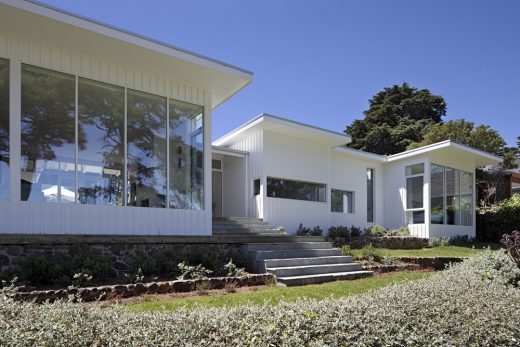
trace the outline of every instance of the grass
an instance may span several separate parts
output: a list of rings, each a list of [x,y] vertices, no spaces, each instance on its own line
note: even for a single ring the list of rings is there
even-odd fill
[[[381,249],[384,256],[399,257],[460,257],[465,258],[475,254],[478,252],[482,252],[485,248],[489,247],[494,250],[501,248],[501,245],[497,244],[479,243],[474,243],[476,244],[465,246],[457,246],[451,245],[431,247],[432,248],[412,249]],[[353,258],[359,257],[361,254],[361,249],[352,249]]]
[[[166,299],[157,299],[150,296],[150,300],[138,303],[129,304],[128,309],[135,311],[150,311],[171,310],[182,307],[193,308],[200,306],[209,307],[218,307],[251,304],[261,305],[265,302],[274,305],[278,303],[282,300],[286,301],[293,301],[303,298],[315,299],[336,298],[360,294],[373,289],[378,289],[390,285],[420,279],[430,275],[432,273],[403,271],[381,276],[349,281],[339,281],[322,284],[297,287],[277,287],[273,286],[255,291],[242,292],[238,293]]]

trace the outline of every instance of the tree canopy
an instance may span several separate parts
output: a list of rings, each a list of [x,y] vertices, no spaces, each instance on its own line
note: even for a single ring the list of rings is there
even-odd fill
[[[369,101],[369,109],[363,112],[365,118],[355,120],[351,125],[347,126],[345,132],[352,136],[352,142],[348,145],[353,148],[379,154],[393,154],[404,151],[410,144],[422,140],[424,131],[428,126],[442,122],[442,117],[446,115],[447,106],[443,96],[433,95],[428,89],[416,89],[405,82],[401,85],[394,85],[386,88],[372,97]]]

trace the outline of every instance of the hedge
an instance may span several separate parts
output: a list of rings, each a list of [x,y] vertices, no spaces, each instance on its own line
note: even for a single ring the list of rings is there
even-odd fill
[[[358,296],[320,301],[310,300],[262,306],[247,305],[230,308],[198,308],[194,310],[182,309],[166,312],[132,312],[121,306],[105,308],[65,302],[40,305],[16,302],[10,299],[8,290],[0,293],[0,345],[13,346],[396,346],[509,346],[518,345],[520,340],[520,290],[515,285],[520,277],[520,269],[502,252],[485,251],[447,270],[422,280],[392,286]]]
[[[478,208],[477,215],[476,233],[478,241],[491,242],[499,242],[503,234],[510,233],[515,230],[520,230],[520,195],[514,195],[510,199],[504,200],[489,208]]]

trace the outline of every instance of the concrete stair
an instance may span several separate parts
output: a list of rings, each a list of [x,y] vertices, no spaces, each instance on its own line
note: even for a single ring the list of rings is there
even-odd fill
[[[212,231],[213,235],[244,235],[267,236],[274,236],[287,235],[285,230],[276,228],[263,221],[262,219],[245,217],[213,217]]]
[[[332,242],[326,242],[320,241],[265,243],[246,244],[242,248],[242,252],[248,255],[250,260],[249,267],[251,271],[261,273],[267,272],[275,275],[277,283],[284,286],[291,286],[322,283],[331,281],[355,279],[371,276],[372,271],[363,271],[361,264],[352,262],[352,257],[341,255],[341,251],[333,247]]]

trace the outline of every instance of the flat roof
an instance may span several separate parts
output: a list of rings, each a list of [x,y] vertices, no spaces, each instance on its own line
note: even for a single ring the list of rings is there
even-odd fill
[[[281,117],[265,113],[262,113],[221,137],[213,142],[214,145],[220,146],[224,146],[229,144],[244,134],[251,129],[258,127],[279,132],[304,136],[308,136],[314,140],[333,144],[335,146],[351,143],[351,137],[346,134],[333,131]]]

